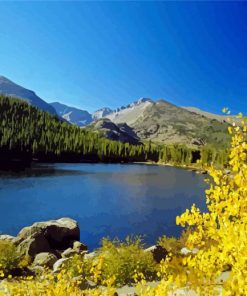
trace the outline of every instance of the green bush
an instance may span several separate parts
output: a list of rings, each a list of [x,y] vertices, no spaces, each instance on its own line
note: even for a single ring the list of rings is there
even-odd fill
[[[157,265],[154,260],[152,254],[148,252],[144,252],[144,246],[141,239],[139,237],[135,238],[127,237],[125,241],[121,241],[117,239],[112,241],[106,238],[102,240],[102,246],[97,252],[97,257],[91,260],[91,265],[95,264],[97,269],[97,264],[101,264],[98,270],[100,274],[99,278],[101,282],[103,282],[111,278],[115,278],[115,285],[121,285],[128,284],[134,282],[134,276],[141,274],[148,280],[152,280],[156,277]]]
[[[86,279],[86,278],[90,278],[90,273],[91,263],[88,261],[84,260],[84,256],[81,254],[75,254],[74,256],[70,258],[62,264],[61,269],[67,270],[66,271],[67,275],[72,278],[76,277],[81,276]]]
[[[12,269],[17,268],[20,261],[20,256],[14,244],[9,241],[5,240],[0,240],[0,270],[6,273],[7,273],[12,270]]]

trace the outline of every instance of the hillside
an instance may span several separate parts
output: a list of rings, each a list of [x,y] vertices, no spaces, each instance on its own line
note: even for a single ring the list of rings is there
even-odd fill
[[[90,128],[97,130],[101,130],[106,137],[117,140],[126,140],[126,136],[131,139],[133,137],[142,141],[151,141],[162,144],[184,144],[192,147],[201,146],[206,144],[210,144],[223,147],[227,145],[229,141],[229,137],[227,130],[226,116],[217,115],[202,111],[196,108],[191,107],[185,108],[179,107],[164,100],[154,101],[147,98],[142,98],[125,107],[121,107],[114,110],[107,108],[103,108],[91,114],[86,111],[77,109],[58,103],[52,104],[61,116],[71,123],[81,126],[89,124]],[[118,127],[119,124],[125,124],[129,127],[124,131],[125,135],[124,137]],[[108,121],[101,121],[97,123],[102,118],[108,119]]]
[[[104,137],[99,133],[67,123],[56,116],[52,116],[47,112],[42,111],[21,100],[3,95],[0,95],[0,169],[5,165],[8,169],[11,163],[18,163],[29,164],[34,159],[45,162],[79,162],[83,161],[90,162],[120,162],[143,161],[150,159],[157,162],[159,151],[150,146],[138,145],[133,145],[119,141],[112,141]],[[124,126],[121,131],[124,136]]]
[[[0,94],[2,94],[18,98],[24,100],[30,104],[44,111],[46,111],[53,115],[57,114],[54,108],[39,97],[38,97],[34,91],[25,88],[15,83],[3,76],[0,76]]]
[[[185,144],[189,146],[198,146],[206,144],[211,144],[219,146],[225,146],[229,141],[229,136],[227,133],[227,124],[222,120],[218,120],[212,116],[212,118],[177,106],[166,101],[162,100],[155,102],[149,99],[141,99],[128,107],[105,116],[110,119],[115,123],[125,123],[129,125],[141,140],[151,140],[157,143],[173,144],[177,143],[181,144]]]

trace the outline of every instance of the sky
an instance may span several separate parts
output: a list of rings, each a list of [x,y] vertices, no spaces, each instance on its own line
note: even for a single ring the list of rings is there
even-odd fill
[[[94,111],[104,106],[115,108],[129,103],[142,97],[152,98],[156,100],[161,98],[180,106],[194,106],[210,112],[219,113],[223,107],[229,107],[233,113],[240,112],[247,113],[247,2],[77,2],[43,2],[0,2],[1,21],[0,32],[0,74],[29,89],[33,90],[41,97],[48,102],[58,101],[90,111]]]

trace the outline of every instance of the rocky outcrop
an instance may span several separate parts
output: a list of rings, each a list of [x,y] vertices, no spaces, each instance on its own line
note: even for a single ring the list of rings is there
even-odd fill
[[[94,122],[87,127],[93,131],[97,131],[103,134],[106,138],[117,141],[133,144],[140,144],[139,138],[138,137],[132,128],[125,123],[121,123],[117,124],[113,123],[110,119],[104,118]]]
[[[61,264],[69,258],[76,254],[84,255],[87,251],[87,246],[79,241],[80,237],[80,231],[78,223],[74,220],[69,218],[63,218],[56,220],[52,220],[41,222],[37,222],[29,226],[22,229],[16,237],[8,235],[0,235],[0,240],[5,241],[9,241],[15,244],[21,256],[27,256],[30,260],[30,271],[37,273],[41,272],[45,268],[54,268],[57,270]]]
[[[33,258],[39,253],[46,252],[52,253],[59,256],[59,252],[60,253],[68,248],[73,246],[74,241],[78,241],[80,238],[80,233],[78,224],[76,221],[69,218],[63,218],[56,220],[52,220],[44,222],[37,222],[30,226],[23,228],[14,240],[14,242],[21,254],[27,255]]]

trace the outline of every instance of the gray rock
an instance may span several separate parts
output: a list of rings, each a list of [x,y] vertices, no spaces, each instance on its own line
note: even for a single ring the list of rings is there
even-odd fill
[[[22,255],[26,255],[33,259],[34,258],[36,254],[43,252],[51,252],[52,250],[52,248],[50,246],[48,241],[44,238],[42,234],[38,234],[26,238],[25,240],[21,241],[20,242],[15,240],[15,244],[17,245],[17,249],[20,253]]]
[[[192,254],[196,254],[199,250],[196,248],[195,248],[191,250],[185,247],[181,249],[180,253],[183,255]]]
[[[15,243],[22,254],[28,255],[33,258],[37,254],[43,252],[54,252],[54,250],[64,250],[68,248],[73,246],[73,241],[78,241],[80,238],[80,232],[78,224],[76,221],[69,218],[62,218],[57,220],[52,220],[44,222],[38,222],[28,227],[23,228],[18,235],[14,240],[14,244]]]
[[[53,254],[52,253],[44,252],[36,255],[33,264],[33,266],[42,266],[50,268],[53,268],[54,263],[56,262],[58,258]]]
[[[84,255],[84,260],[88,260],[96,257],[97,255],[97,253],[96,252],[92,252]]]
[[[67,249],[63,252],[61,254],[62,258],[69,258],[78,253],[74,250],[75,249],[69,248]]]
[[[77,252],[75,253],[81,253],[88,250],[87,246],[84,244],[78,241],[74,241],[73,244],[73,250]]]
[[[62,258],[58,260],[54,263],[53,267],[53,271],[55,272],[58,272],[61,268],[63,264],[67,261],[68,261],[68,258]]]

